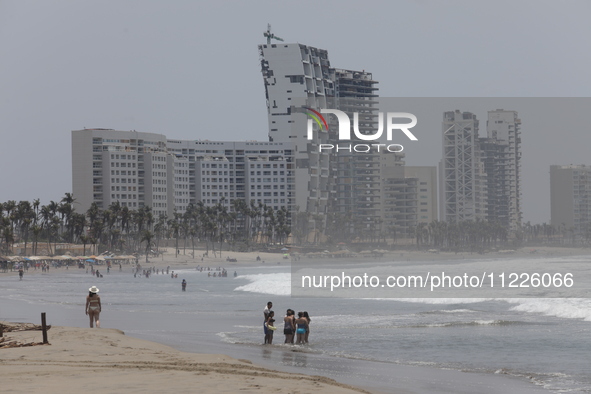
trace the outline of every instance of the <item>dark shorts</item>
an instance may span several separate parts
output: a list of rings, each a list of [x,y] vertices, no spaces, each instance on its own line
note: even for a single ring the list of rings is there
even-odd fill
[[[289,329],[284,329],[284,335],[293,335],[293,331],[290,327]]]
[[[265,323],[263,323],[264,333],[266,335],[268,334],[268,330]]]

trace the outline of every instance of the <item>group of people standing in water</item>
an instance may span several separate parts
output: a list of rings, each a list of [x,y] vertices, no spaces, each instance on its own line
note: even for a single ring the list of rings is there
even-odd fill
[[[284,326],[285,344],[307,344],[310,331],[310,325],[311,319],[307,311],[297,312],[297,319],[295,316],[295,311],[291,309],[287,309],[286,314],[283,319]],[[264,322],[265,344],[272,344],[273,340],[273,333],[277,328],[275,325],[275,312],[271,309],[273,305],[272,302],[268,302],[264,310]]]

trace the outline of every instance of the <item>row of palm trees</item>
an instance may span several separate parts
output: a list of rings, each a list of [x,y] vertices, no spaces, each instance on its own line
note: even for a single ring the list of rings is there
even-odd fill
[[[148,253],[152,247],[158,248],[160,241],[164,239],[174,239],[177,250],[186,248],[189,241],[194,252],[196,241],[205,243],[207,251],[221,252],[224,243],[250,245],[264,242],[277,243],[285,243],[291,231],[286,208],[276,210],[263,204],[247,203],[242,200],[234,200],[230,206],[224,199],[214,206],[206,206],[201,202],[190,204],[184,213],[174,212],[171,218],[164,216],[154,217],[150,207],[144,207],[134,210],[117,202],[113,203],[102,211],[95,202],[85,213],[77,213],[74,207],[77,202],[71,193],[66,193],[59,203],[52,201],[46,205],[41,205],[39,200],[30,201],[8,201],[0,204],[0,249],[9,254],[15,241],[24,243],[24,255],[37,254],[39,243],[46,243],[47,254],[55,254],[57,242],[84,244],[84,255],[88,244],[95,247],[94,253],[99,253],[105,250],[135,252],[142,250],[142,243]]]
[[[591,224],[587,225],[582,233],[578,234],[573,227],[568,227],[563,223],[559,225],[552,225],[545,223],[532,225],[531,222],[526,222],[518,228],[512,231],[498,223],[481,220],[475,221],[466,221],[455,223],[436,221],[429,223],[419,223],[412,231],[417,247],[454,250],[479,251],[488,250],[500,247],[513,247],[543,245],[572,246],[583,246],[591,244]]]
[[[263,204],[248,203],[238,199],[229,204],[224,200],[213,206],[206,206],[201,202],[190,204],[184,213],[173,212],[172,217],[163,216],[155,217],[148,206],[133,210],[116,202],[102,210],[94,203],[84,214],[75,211],[76,200],[71,193],[65,193],[64,197],[58,202],[41,205],[39,199],[32,201],[8,201],[0,204],[0,250],[8,254],[15,242],[25,243],[23,254],[38,254],[39,244],[45,244],[48,254],[56,254],[56,243],[79,243],[84,245],[84,255],[87,245],[93,245],[95,253],[110,250],[130,253],[159,247],[161,240],[173,240],[177,250],[191,248],[194,254],[196,242],[204,243],[207,252],[221,253],[225,243],[233,248],[248,249],[254,245],[262,243],[286,243],[289,236],[293,236],[292,243],[298,244],[347,243],[357,240],[372,242],[389,239],[396,241],[397,235],[395,225],[389,226],[380,234],[369,233],[364,235],[362,222],[358,227],[350,215],[332,213],[324,216],[306,212],[290,215],[286,208],[276,210]],[[508,229],[497,223],[479,220],[454,223],[438,221],[419,224],[410,231],[418,247],[429,248],[478,251],[499,247],[510,243],[514,246],[542,244],[571,244],[591,243],[591,224],[583,234],[575,236],[574,229],[562,225],[536,224],[526,223],[510,234]]]
[[[51,251],[53,243],[63,240],[70,242],[83,232],[85,225],[85,216],[74,211],[73,207],[74,199],[70,192],[66,194],[59,204],[53,201],[46,205],[41,205],[38,198],[32,202],[24,201],[17,202],[12,200],[0,204],[0,248],[8,252],[12,244],[16,241],[24,242],[24,254],[29,254],[29,243],[31,247],[31,254],[36,254],[40,240],[47,242],[47,249]]]
[[[464,221],[453,223],[436,220],[430,223],[419,223],[413,230],[414,236],[418,247],[454,250],[482,251],[488,249],[497,248],[501,245],[506,245],[508,241],[508,229],[498,223],[481,220],[473,221]]]

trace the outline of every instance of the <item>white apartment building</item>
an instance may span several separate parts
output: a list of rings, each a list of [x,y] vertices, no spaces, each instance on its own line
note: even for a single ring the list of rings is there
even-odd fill
[[[231,210],[233,200],[242,199],[247,203],[264,204],[277,210],[283,207],[290,209],[295,202],[295,187],[294,160],[292,144],[288,142],[267,142],[251,141],[237,142],[215,141],[185,141],[168,139],[162,134],[145,133],[102,129],[85,129],[72,131],[72,149],[73,193],[77,203],[76,209],[84,213],[94,201],[102,210],[116,202],[133,210],[148,205],[156,216],[165,215],[170,217],[175,213],[184,213],[189,205],[202,201],[205,206],[213,206],[222,202]]]
[[[166,196],[168,186],[166,174],[166,139],[164,135],[131,131],[122,132],[108,129],[86,129],[72,131],[72,189],[76,202],[75,209],[80,212],[88,210],[93,202],[97,204],[99,208],[104,209],[118,200],[121,205],[136,209],[147,204],[153,207],[155,213],[165,213],[168,207]]]
[[[587,233],[591,230],[591,166],[581,165],[551,165],[550,170],[551,223],[554,226],[568,230],[573,230],[579,236],[587,237]]]
[[[191,141],[167,140],[169,152],[178,158],[183,158],[188,162],[189,202],[194,204],[201,200],[205,206],[213,206],[222,201],[230,207],[234,199],[243,199],[247,203],[264,204],[277,210],[282,207],[291,208],[295,201],[294,151],[291,142],[233,141]]]
[[[404,178],[415,178],[417,181],[417,195],[416,199],[417,203],[417,223],[430,223],[438,219],[437,182],[437,168],[429,166],[404,166]]]

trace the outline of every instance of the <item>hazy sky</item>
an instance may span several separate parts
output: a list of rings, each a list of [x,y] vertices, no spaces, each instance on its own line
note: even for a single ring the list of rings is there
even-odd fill
[[[96,127],[162,133],[173,139],[264,140],[268,134],[263,84],[256,45],[263,43],[267,23],[287,42],[298,42],[328,50],[332,66],[373,71],[383,97],[557,97],[586,97],[591,90],[591,23],[591,2],[582,1],[307,1],[287,2],[259,1],[116,1],[0,0],[0,201],[41,198],[43,203],[58,199],[71,190],[71,130]],[[530,129],[523,119],[524,219],[534,222],[549,221],[549,164],[591,164],[591,127],[551,131]],[[441,145],[430,143],[407,154],[408,165],[436,165],[441,155]],[[439,128],[428,139],[441,141]],[[482,122],[487,114],[477,113]],[[558,112],[547,116],[560,117]]]

